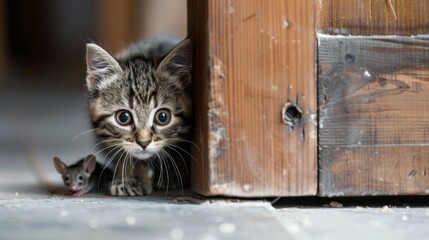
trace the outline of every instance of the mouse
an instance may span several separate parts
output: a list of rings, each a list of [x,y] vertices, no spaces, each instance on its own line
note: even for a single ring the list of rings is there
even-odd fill
[[[53,158],[54,165],[56,170],[62,177],[64,184],[69,190],[73,196],[82,196],[89,192],[97,192],[101,190],[107,190],[112,178],[112,174],[111,170],[107,168],[103,170],[102,164],[98,163],[95,156],[90,154],[86,157],[69,166],[63,162],[60,158],[56,157]],[[108,181],[110,176],[110,182]]]

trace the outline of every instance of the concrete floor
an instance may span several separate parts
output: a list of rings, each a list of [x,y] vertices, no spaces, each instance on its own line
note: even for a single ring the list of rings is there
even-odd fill
[[[60,191],[55,190],[53,195],[40,186],[40,182],[56,186],[60,183],[59,175],[55,173],[52,163],[52,157],[57,155],[70,162],[90,152],[93,145],[93,140],[90,134],[83,135],[72,142],[73,137],[89,128],[85,111],[85,99],[82,93],[70,92],[22,92],[0,92],[0,167],[0,239],[171,239],[319,239],[429,239],[429,207],[389,207],[382,204],[377,207],[357,207],[352,204],[342,208],[323,207],[321,203],[307,204],[313,199],[305,199],[301,205],[299,199],[290,204],[288,199],[283,199],[273,208],[270,202],[261,200],[245,201],[236,201],[217,199],[201,199],[195,202],[192,198],[180,197],[164,197],[163,193],[148,197],[130,198],[119,198],[100,195],[87,195],[81,198],[64,196]]]

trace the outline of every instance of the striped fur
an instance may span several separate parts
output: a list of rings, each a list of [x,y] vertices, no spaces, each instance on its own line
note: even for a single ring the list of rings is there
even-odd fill
[[[159,183],[175,178],[180,186],[188,173],[182,172],[187,164],[183,162],[184,157],[183,153],[187,154],[186,145],[190,134],[192,113],[190,101],[192,49],[190,40],[186,39],[176,45],[170,38],[165,41],[161,40],[148,44],[142,43],[132,46],[130,51],[123,52],[115,58],[100,47],[94,44],[87,44],[87,74],[86,83],[89,94],[89,103],[88,107],[90,118],[101,146],[106,156],[107,163],[116,173],[111,189],[111,195],[128,196],[148,194],[152,191],[149,175],[150,171],[147,164],[154,166],[159,179],[155,179]],[[125,110],[131,116],[132,120],[131,124],[121,124],[120,114]],[[162,112],[171,113],[170,122],[164,126],[158,123],[156,119],[166,119]],[[146,162],[141,171],[133,171],[134,167],[140,161]],[[174,171],[172,175],[165,170]]]

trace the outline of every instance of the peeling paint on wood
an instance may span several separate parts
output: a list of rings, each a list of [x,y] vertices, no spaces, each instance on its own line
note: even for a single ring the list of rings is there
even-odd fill
[[[212,79],[209,83],[209,91],[210,93],[208,105],[209,131],[209,137],[208,141],[209,147],[209,157],[210,161],[215,161],[220,157],[222,157],[224,149],[222,149],[222,144],[227,144],[224,142],[226,139],[226,129],[224,125],[225,119],[223,122],[222,119],[228,117],[226,111],[225,106],[225,102],[224,97],[226,76],[225,71],[224,65],[220,59],[216,58],[212,58],[210,63],[213,67],[212,69],[210,78]],[[211,165],[212,167],[216,164],[213,162]],[[212,168],[212,175],[214,171]]]

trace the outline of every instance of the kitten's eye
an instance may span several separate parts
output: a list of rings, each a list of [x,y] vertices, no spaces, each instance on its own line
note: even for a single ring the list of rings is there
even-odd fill
[[[69,182],[69,180],[70,180],[68,176],[67,175],[64,179],[65,182]]]
[[[83,176],[79,176],[78,178],[81,182],[83,180]]]
[[[155,115],[155,121],[158,125],[163,126],[164,126],[170,123],[171,119],[171,114],[169,110],[167,109],[161,109],[157,111]]]
[[[132,118],[130,112],[125,110],[121,110],[116,113],[116,120],[119,124],[124,125],[128,125],[132,123]]]

